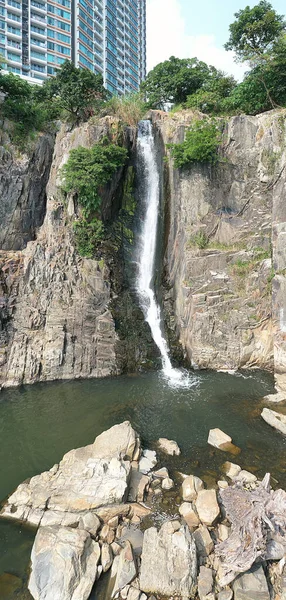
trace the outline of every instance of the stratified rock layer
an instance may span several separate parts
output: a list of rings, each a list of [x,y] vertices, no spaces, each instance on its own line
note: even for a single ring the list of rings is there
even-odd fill
[[[285,241],[286,220],[285,195],[286,191],[285,110],[278,110],[256,116],[237,116],[229,119],[225,126],[223,141],[220,152],[224,159],[215,166],[196,164],[181,170],[175,169],[170,159],[166,185],[169,189],[167,211],[169,229],[165,255],[166,280],[165,309],[172,338],[178,337],[188,362],[197,367],[229,370],[245,367],[275,368],[276,378],[281,388],[286,377],[285,307],[286,287],[285,269],[286,265]],[[152,119],[165,144],[182,141],[186,129],[194,119],[205,118],[203,114],[186,111],[173,115],[153,110]],[[271,239],[273,244],[273,263],[271,259]]]

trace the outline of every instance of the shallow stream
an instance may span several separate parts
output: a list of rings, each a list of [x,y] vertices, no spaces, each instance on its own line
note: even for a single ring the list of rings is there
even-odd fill
[[[144,445],[152,448],[159,437],[175,439],[181,447],[182,453],[180,457],[165,458],[159,463],[168,466],[172,477],[177,470],[201,476],[209,487],[224,475],[221,469],[223,462],[230,459],[261,477],[269,470],[272,475],[273,486],[280,485],[286,489],[286,440],[261,419],[260,415],[263,405],[262,396],[274,392],[272,375],[262,372],[249,372],[241,375],[207,372],[196,372],[190,375],[191,388],[169,388],[158,371],[147,374],[100,380],[61,382],[41,384],[3,391],[0,396],[0,499],[4,499],[20,483],[27,478],[48,469],[62,458],[63,454],[71,449],[91,443],[97,435],[116,423],[128,419],[140,434]],[[5,572],[26,579],[34,531],[0,519],[0,600],[23,599],[31,598],[22,591],[9,596],[8,585],[5,589],[1,575]],[[217,426],[233,437],[234,444],[241,448],[241,454],[235,457],[212,448],[207,444],[208,430]],[[286,412],[286,407],[280,406],[281,412]]]

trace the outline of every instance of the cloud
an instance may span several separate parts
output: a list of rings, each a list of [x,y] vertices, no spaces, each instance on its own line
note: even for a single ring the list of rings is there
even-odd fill
[[[180,58],[195,57],[224,71],[235,76],[236,79],[241,80],[243,76],[245,69],[242,65],[235,64],[233,53],[227,52],[222,48],[216,45],[215,35],[209,36],[205,35],[191,36],[186,33],[186,27],[182,14],[179,0],[147,0],[147,70],[151,69],[157,64],[167,59],[173,55]]]

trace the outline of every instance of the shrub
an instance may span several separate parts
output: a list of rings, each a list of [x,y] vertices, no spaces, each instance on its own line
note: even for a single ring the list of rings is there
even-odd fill
[[[100,217],[101,200],[100,191],[100,187],[108,183],[118,168],[125,164],[127,157],[127,149],[114,144],[111,144],[107,138],[103,138],[100,142],[96,144],[91,148],[80,147],[71,151],[67,162],[61,171],[64,177],[63,190],[68,193],[76,194],[79,206],[82,208],[82,216],[73,225],[77,249],[80,255],[93,258],[97,244],[103,239],[104,231],[104,226]]]
[[[142,95],[138,93],[135,93],[130,95],[121,97],[114,96],[106,103],[101,112],[101,116],[110,115],[114,115],[118,117],[123,123],[127,125],[136,127],[138,123],[142,118],[147,109],[146,108],[146,104],[142,97]]]
[[[177,144],[171,144],[168,146],[174,159],[174,164],[176,168],[182,168],[196,162],[207,163],[213,163],[217,162],[219,158],[218,153],[218,148],[222,138],[222,133],[216,121],[204,119],[202,120],[195,121],[187,132],[183,143]]]
[[[78,202],[83,209],[86,218],[99,209],[101,201],[99,193],[99,187],[104,185],[110,180],[117,169],[125,164],[127,157],[127,150],[117,145],[109,143],[108,138],[103,138],[100,142],[96,144],[91,148],[79,147],[71,151],[67,162],[62,169],[62,173],[64,177],[63,190],[68,193],[71,192],[77,195]]]

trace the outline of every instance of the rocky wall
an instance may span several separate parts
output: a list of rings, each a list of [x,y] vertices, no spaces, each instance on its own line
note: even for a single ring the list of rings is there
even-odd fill
[[[115,349],[118,340],[109,306],[111,296],[109,270],[105,262],[81,258],[76,251],[72,227],[76,209],[72,198],[66,201],[60,190],[61,168],[66,161],[70,150],[80,145],[89,147],[112,130],[112,122],[107,118],[97,124],[90,122],[70,131],[64,126],[57,135],[47,192],[47,203],[45,219],[35,241],[29,241],[26,248],[19,254],[18,259],[21,264],[21,271],[16,279],[17,290],[12,309],[7,318],[2,320],[0,383],[4,386],[11,386],[39,381],[107,376],[118,372]],[[110,217],[116,190],[122,175],[122,169],[107,188],[103,190],[103,216]],[[10,295],[6,287],[6,305]],[[42,182],[45,193],[45,182],[43,178]]]
[[[278,110],[253,117],[241,116],[233,117],[224,126],[223,142],[220,151],[221,160],[216,166],[194,165],[187,169],[177,170],[169,155],[166,203],[168,212],[165,257],[165,304],[166,320],[178,337],[188,363],[195,367],[232,370],[243,367],[255,367],[272,369],[275,361],[275,371],[280,382],[286,371],[284,310],[285,230],[285,111]],[[173,115],[153,111],[152,118],[154,125],[160,132],[165,144],[183,140],[185,130],[194,118],[204,118],[187,111]]]

